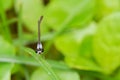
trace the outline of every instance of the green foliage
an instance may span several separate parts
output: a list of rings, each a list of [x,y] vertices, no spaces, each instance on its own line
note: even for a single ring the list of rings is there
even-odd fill
[[[113,0],[115,1],[111,0],[97,0],[97,5],[98,9],[97,7],[97,13],[96,11],[97,15],[96,18],[101,19],[103,17],[115,12],[118,12],[120,10],[119,6],[120,7],[119,3],[120,4],[119,0]]]
[[[26,51],[32,55],[38,62],[41,66],[47,73],[51,78],[51,80],[61,80],[59,78],[54,72],[51,68],[51,66],[43,59],[42,59],[41,55],[39,56],[35,55],[37,54],[32,50],[28,48],[25,48],[25,52]],[[34,54],[33,55],[33,53],[34,53]],[[40,58],[39,59],[39,57],[40,57]]]
[[[79,75],[74,71],[65,70],[61,70],[55,69],[57,70],[54,70],[59,76],[61,79],[62,80],[71,80],[75,79],[76,80],[80,80],[79,77]],[[34,72],[33,73],[31,77],[31,80],[41,80],[39,79],[45,80],[49,80],[49,78],[44,71],[40,68],[41,69],[38,69]]]
[[[14,3],[15,9],[15,10],[18,14],[19,12],[20,7],[22,4],[22,9],[23,7],[22,12],[22,17],[21,15],[22,19],[22,22],[24,22],[27,28],[32,31],[37,33],[37,28],[38,22],[37,24],[39,17],[40,19],[40,15],[43,15],[43,7],[42,0],[15,0],[15,5]],[[44,29],[44,27],[41,28]]]
[[[97,30],[97,32],[94,39],[94,56],[97,61],[102,68],[104,73],[109,74],[111,74],[118,66],[119,68],[120,53],[119,55],[120,51],[119,47],[120,45],[120,41],[119,43],[120,37],[119,38],[120,32],[120,22],[119,24],[120,18],[120,13],[116,13],[111,15],[107,17],[106,17],[102,20],[101,21],[99,24],[99,26]]]
[[[0,63],[0,79],[3,80],[10,80],[11,72],[12,69],[14,65],[11,63]],[[13,46],[6,41],[0,36],[0,43],[1,47],[0,50],[0,55],[6,55],[13,56],[15,54],[15,50]]]
[[[58,80],[120,80],[120,41],[120,10],[120,0],[62,0],[48,0],[49,2],[46,0],[0,0],[0,80]],[[37,30],[38,20],[42,14],[44,17],[41,26],[41,40],[44,46],[45,50],[44,54],[39,55],[34,53],[36,52],[32,49],[36,49],[37,37]]]
[[[89,26],[82,30],[83,29],[73,31],[63,35],[62,36],[57,38],[55,42],[56,48],[64,54],[65,58],[65,60],[69,66],[85,70],[99,70],[99,69],[96,65],[91,59],[92,58],[90,50],[92,49],[89,49],[90,47],[92,47],[92,42],[90,37],[92,37],[95,32],[96,25],[94,24],[96,23],[91,23],[90,26]],[[83,44],[86,43],[87,43],[86,38],[88,41],[88,44],[86,45],[87,44]],[[89,48],[86,48],[87,46],[88,45],[89,45],[89,47]],[[83,41],[86,41],[84,43],[83,42]],[[82,50],[81,48],[82,46]],[[90,38],[87,38],[88,37]],[[88,53],[87,51],[88,50]]]
[[[2,6],[3,4],[3,9],[6,10],[10,9],[12,7],[13,1],[11,0],[1,0]]]
[[[83,27],[84,24],[85,26],[85,24],[90,22],[92,19],[94,15],[95,11],[95,0],[73,0],[75,1],[71,0],[67,0],[63,1],[59,0],[54,0],[56,1],[52,1],[47,7],[47,10],[45,10],[46,19],[46,23],[55,30],[59,30],[60,28],[64,26],[69,27]],[[91,4],[89,3],[92,2]],[[88,7],[85,7],[86,6]]]

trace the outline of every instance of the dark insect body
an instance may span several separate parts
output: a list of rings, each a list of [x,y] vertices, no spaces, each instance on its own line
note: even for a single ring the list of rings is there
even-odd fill
[[[43,17],[42,15],[38,21],[38,40],[36,53],[39,54],[41,54],[44,50],[41,42],[40,41],[40,25],[43,18]]]

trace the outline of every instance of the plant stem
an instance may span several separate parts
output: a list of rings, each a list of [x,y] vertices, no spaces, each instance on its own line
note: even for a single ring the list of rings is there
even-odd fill
[[[0,55],[0,62],[12,63],[21,64],[30,65],[38,67],[39,67],[41,66],[42,65],[37,62],[36,61],[34,58],[22,56],[12,56],[4,55]],[[51,64],[52,68],[54,68],[64,70],[69,70],[70,69],[66,64],[56,61],[51,60],[47,60],[48,63]]]
[[[18,35],[19,43],[20,53],[22,51],[21,48],[23,44],[22,39],[23,34],[21,33],[23,33],[22,30],[22,18],[21,20],[22,16],[22,5],[20,4],[19,12],[18,17]]]
[[[22,21],[21,19],[22,15],[21,17],[22,10],[22,6],[20,4],[20,7],[18,17],[18,35],[20,42],[22,42]],[[20,43],[20,44],[21,44],[22,43]]]
[[[25,52],[26,51],[36,59],[41,66],[47,73],[51,78],[51,80],[60,80],[60,79],[55,73],[52,69],[50,65],[43,59],[41,55],[37,56],[39,55],[35,53],[32,49],[28,48],[24,48]]]
[[[7,21],[6,14],[5,16],[5,11],[3,7],[2,0],[0,0],[0,15],[2,22],[2,24],[1,29],[3,30],[1,30],[4,37],[8,42],[12,42],[12,39],[9,27]]]

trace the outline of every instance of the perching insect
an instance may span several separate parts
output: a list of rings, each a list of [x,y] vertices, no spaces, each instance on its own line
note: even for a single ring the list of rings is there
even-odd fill
[[[38,40],[36,53],[39,54],[41,54],[44,50],[41,42],[40,41],[40,25],[43,18],[43,17],[42,15],[38,21]]]

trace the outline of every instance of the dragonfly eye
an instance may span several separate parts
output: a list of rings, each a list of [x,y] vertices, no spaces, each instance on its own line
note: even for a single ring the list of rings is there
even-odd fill
[[[38,54],[42,54],[43,51],[44,53],[44,49],[40,49],[38,50],[37,48],[36,53]]]
[[[41,43],[39,44],[38,42],[37,47],[36,53],[41,54],[44,50]]]

